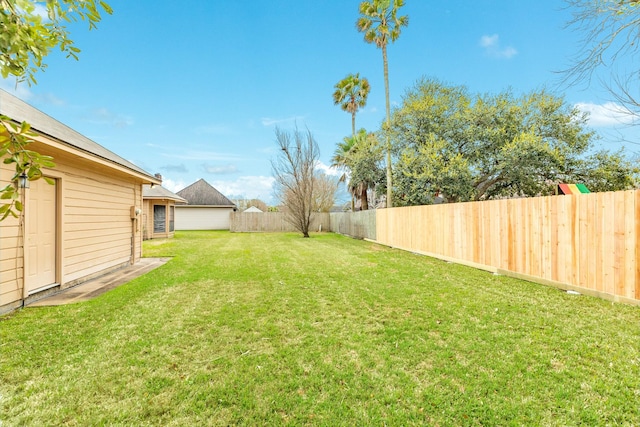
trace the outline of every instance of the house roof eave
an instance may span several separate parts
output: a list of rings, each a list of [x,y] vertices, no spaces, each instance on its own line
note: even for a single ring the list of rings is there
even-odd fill
[[[108,167],[112,167],[141,179],[143,183],[161,185],[161,180],[99,144],[14,96],[0,89],[0,114],[6,116],[14,123],[28,122],[31,126],[31,130],[38,134],[41,143],[49,145],[56,145],[58,149],[93,161],[97,161]]]

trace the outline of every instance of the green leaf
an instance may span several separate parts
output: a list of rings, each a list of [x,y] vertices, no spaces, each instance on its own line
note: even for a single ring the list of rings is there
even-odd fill
[[[112,14],[113,12],[113,11],[109,4],[108,4],[104,1],[99,1],[100,5],[104,10],[107,14]]]
[[[6,200],[8,199],[12,199],[15,193],[15,191],[12,186],[11,189],[6,191],[3,191],[0,195],[0,199]]]
[[[27,176],[30,182],[31,181],[36,180],[40,178],[42,175],[41,171],[37,168],[35,167],[31,167],[27,172]]]
[[[53,168],[57,165],[53,161],[45,159],[40,159],[40,166],[43,167],[49,168]]]

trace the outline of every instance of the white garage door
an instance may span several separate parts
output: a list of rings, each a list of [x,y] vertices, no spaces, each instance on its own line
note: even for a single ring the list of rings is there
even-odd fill
[[[175,230],[229,230],[229,215],[233,208],[190,207],[182,206],[175,206]]]

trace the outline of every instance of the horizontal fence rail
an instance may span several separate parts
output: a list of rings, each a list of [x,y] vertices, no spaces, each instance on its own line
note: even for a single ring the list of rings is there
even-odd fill
[[[248,213],[236,212],[230,213],[230,232],[293,232],[297,231],[293,225],[287,221],[285,213],[279,212],[252,212]],[[330,231],[330,218],[329,213],[313,213],[311,217],[310,231]]]
[[[638,302],[640,297],[640,190],[515,199],[383,209],[376,211],[376,241],[386,245],[468,264],[500,273],[511,273],[517,277],[544,282],[568,289],[577,288],[588,293],[615,300]]]

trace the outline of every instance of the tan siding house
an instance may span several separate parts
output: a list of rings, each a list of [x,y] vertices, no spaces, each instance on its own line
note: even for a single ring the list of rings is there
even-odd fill
[[[175,228],[175,206],[186,204],[186,200],[161,186],[143,185],[143,239],[170,238],[174,236]]]
[[[47,295],[75,285],[112,270],[137,262],[142,254],[142,184],[161,184],[159,179],[13,96],[0,90],[0,113],[16,122],[28,121],[37,135],[29,148],[43,154],[53,156],[56,168],[43,170],[44,175],[54,180],[54,186],[42,180],[30,181],[30,188],[23,190],[24,216],[23,221],[9,217],[0,223],[0,313],[4,313]],[[13,173],[10,165],[0,164],[0,187],[9,183]]]

